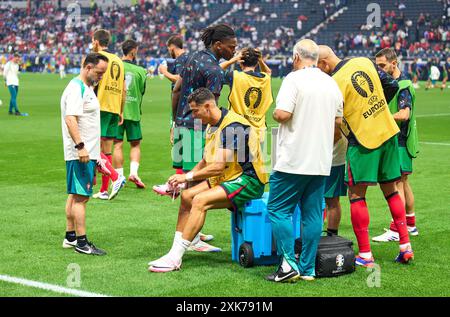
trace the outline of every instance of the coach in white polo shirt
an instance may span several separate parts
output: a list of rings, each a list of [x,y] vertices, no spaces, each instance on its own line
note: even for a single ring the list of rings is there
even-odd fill
[[[67,191],[69,195],[66,204],[66,217],[67,221],[66,236],[63,242],[63,248],[70,248],[74,247],[77,252],[85,254],[102,255],[107,254],[102,250],[97,248],[86,238],[85,219],[86,206],[92,191],[96,161],[100,159],[100,105],[93,89],[106,71],[108,64],[108,58],[98,53],[91,53],[86,56],[79,76],[70,81],[61,98],[61,114],[64,151],[64,158],[66,162],[67,178]]]
[[[335,81],[316,67],[320,48],[312,40],[302,40],[295,45],[293,66],[294,70],[284,79],[277,97],[274,119],[280,123],[277,146],[276,163],[270,179],[270,190],[268,206],[269,215],[272,225],[278,253],[282,257],[278,270],[265,279],[276,282],[292,282],[299,279],[312,280],[315,275],[315,258],[322,228],[322,202],[324,193],[325,177],[330,175],[335,127],[340,125],[343,108],[343,97]],[[300,204],[302,228],[302,252],[298,266],[294,254],[294,238],[291,218],[297,204]]]

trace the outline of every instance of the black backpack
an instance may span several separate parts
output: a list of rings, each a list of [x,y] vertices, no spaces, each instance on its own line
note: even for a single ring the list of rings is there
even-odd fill
[[[355,272],[355,254],[353,248],[353,243],[352,241],[339,236],[333,235],[335,236],[321,236],[317,252],[315,265],[316,277],[334,277]],[[298,260],[300,256],[302,247],[301,238],[295,240],[295,255]]]

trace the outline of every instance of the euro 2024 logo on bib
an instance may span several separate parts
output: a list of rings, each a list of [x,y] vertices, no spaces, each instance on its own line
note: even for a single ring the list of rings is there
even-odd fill
[[[260,105],[262,98],[262,90],[256,87],[250,87],[246,92],[244,99],[246,107],[250,109],[255,109]]]
[[[367,98],[373,94],[374,90],[374,85],[368,74],[362,71],[358,71],[354,73],[353,73],[351,77],[351,81],[354,88],[358,93],[360,95],[365,98]]]

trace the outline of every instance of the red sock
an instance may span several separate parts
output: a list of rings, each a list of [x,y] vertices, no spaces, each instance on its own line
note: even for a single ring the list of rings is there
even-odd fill
[[[112,156],[110,155],[106,155],[102,153],[101,154],[101,160],[102,158],[105,162],[105,166],[108,171],[110,175],[109,176],[113,182],[117,180],[118,179],[118,175],[117,171],[113,168],[112,163]]]
[[[353,229],[357,239],[360,253],[371,252],[368,228],[370,219],[369,218],[369,214],[365,198],[353,200],[350,202],[351,214],[351,218]]]
[[[386,198],[391,212],[392,217],[399,235],[400,240],[400,244],[404,244],[409,243],[409,237],[406,222],[406,213],[404,205],[397,191]]]
[[[325,222],[327,218],[327,209],[325,208],[323,212],[323,222]]]
[[[176,169],[176,174],[184,174],[183,170],[180,168],[176,168],[175,171]]]
[[[407,226],[411,227],[415,227],[416,225],[416,220],[415,215],[414,213],[410,215],[406,214],[406,218]]]
[[[392,219],[390,225],[390,230],[396,232],[398,232],[397,227],[395,224],[395,223]]]
[[[100,190],[100,192],[103,192],[108,191],[110,177],[107,175],[102,175],[102,182]],[[111,163],[112,161],[112,155],[110,154],[105,154],[106,157],[108,162]]]

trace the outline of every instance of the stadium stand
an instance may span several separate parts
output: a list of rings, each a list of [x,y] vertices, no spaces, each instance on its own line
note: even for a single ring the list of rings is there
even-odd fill
[[[384,47],[393,46],[404,59],[418,57],[425,61],[430,58],[444,59],[450,52],[449,20],[450,16],[450,0],[377,0],[381,8],[381,27],[366,26],[369,13],[366,9],[371,0],[255,0],[173,1],[166,0],[154,1],[132,0],[101,1],[80,0],[80,17],[73,16],[73,1],[31,1],[31,8],[27,7],[27,1],[9,1],[0,1],[0,61],[5,61],[12,52],[22,53],[24,63],[23,68],[30,71],[54,71],[60,53],[66,56],[68,72],[76,71],[82,57],[89,49],[93,29],[104,28],[112,31],[111,51],[120,52],[120,43],[131,36],[140,43],[141,64],[145,66],[159,61],[160,57],[168,57],[165,42],[171,34],[182,34],[188,50],[193,51],[204,48],[199,36],[202,29],[213,23],[224,22],[235,27],[241,47],[248,45],[256,46],[272,61],[268,64],[275,68],[275,76],[278,72],[285,73],[295,42],[302,37],[310,36],[319,43],[324,43],[336,48],[340,56],[373,56],[374,52]],[[320,32],[310,32],[320,26]],[[361,12],[367,12],[365,17]]]

